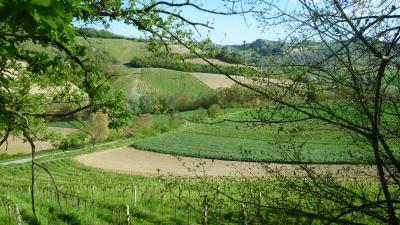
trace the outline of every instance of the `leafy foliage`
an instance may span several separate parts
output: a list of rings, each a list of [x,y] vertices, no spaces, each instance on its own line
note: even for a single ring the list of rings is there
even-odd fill
[[[220,74],[221,72],[214,68],[209,65],[185,62],[173,59],[172,57],[166,56],[154,56],[149,58],[139,57],[135,57],[130,61],[129,65],[135,68],[162,68],[180,71],[189,72],[217,73]],[[242,67],[233,65],[231,66],[219,65],[219,68],[227,74],[236,75],[243,75],[255,70],[254,68]]]
[[[223,117],[224,113],[224,112],[218,104],[213,104],[208,108],[207,113],[209,118],[215,119]]]
[[[115,34],[106,30],[98,30],[94,28],[87,28],[83,27],[85,28],[77,29],[76,32],[75,32],[77,36],[87,37],[96,38],[115,39],[127,39],[127,37],[120,35]]]

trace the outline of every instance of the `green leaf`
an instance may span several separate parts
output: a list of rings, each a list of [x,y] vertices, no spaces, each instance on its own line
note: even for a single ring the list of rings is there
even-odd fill
[[[0,82],[2,86],[7,87],[9,86],[9,80],[6,78],[2,76],[0,78]]]
[[[35,21],[39,23],[41,22],[41,20],[40,16],[37,11],[36,9],[35,9],[32,14],[31,14]]]
[[[51,0],[31,0],[31,4],[41,6],[47,7],[51,5]]]

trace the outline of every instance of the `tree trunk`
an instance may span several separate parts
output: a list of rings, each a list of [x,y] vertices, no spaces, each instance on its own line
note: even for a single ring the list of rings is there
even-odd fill
[[[31,138],[29,133],[25,130],[24,129],[23,133],[25,137],[28,141],[31,147],[31,155],[32,159],[31,164],[31,206],[33,215],[36,220],[37,218],[35,204],[35,195],[34,197],[35,191],[35,152],[35,145],[32,138]]]

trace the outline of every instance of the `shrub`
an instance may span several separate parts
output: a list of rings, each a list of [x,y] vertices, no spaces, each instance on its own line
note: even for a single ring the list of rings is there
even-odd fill
[[[210,106],[207,111],[208,117],[214,119],[223,117],[224,113],[224,112],[218,104],[214,104]]]
[[[128,95],[127,93],[127,97],[126,101],[128,108],[133,114],[138,115],[140,112],[141,111],[139,106],[140,104],[140,100],[141,94],[135,91],[131,91]]]
[[[177,117],[173,114],[171,114],[168,121],[169,123],[170,130],[171,129],[175,129],[179,127],[184,124],[184,120],[181,118]]]
[[[59,146],[55,146],[59,149],[65,150],[82,147],[85,143],[88,137],[89,136],[85,133],[80,131],[79,132],[75,132],[67,135],[67,137],[62,140],[59,144]]]
[[[207,117],[207,111],[203,109],[200,109],[198,110],[194,113],[193,114],[191,118],[192,121],[196,122],[200,122],[206,119]]]
[[[107,141],[107,142],[116,140],[122,138],[128,137],[132,137],[132,135],[129,131],[129,129],[127,133],[127,130],[123,129],[124,130],[110,130],[110,132],[106,139],[103,141]]]
[[[159,105],[158,108],[162,109],[161,113],[171,112],[184,111],[190,110],[194,108],[193,106],[194,102],[194,101],[188,98],[185,94],[181,93],[182,94],[168,95],[160,95],[158,98]]]
[[[46,139],[50,142],[52,146],[56,148],[60,148],[64,139],[64,135],[60,132],[56,131],[49,131],[47,134],[47,135]]]
[[[157,99],[153,96],[147,95],[141,95],[139,99],[139,109],[141,113],[150,113],[154,112],[155,107]]]
[[[156,56],[152,57],[146,57],[148,58],[140,57],[135,57],[130,61],[129,66],[137,68],[162,68],[180,71],[187,72],[192,72],[215,73],[221,73],[220,71],[211,66],[206,64],[201,64],[184,62],[178,62],[171,57],[167,56]],[[242,67],[226,65],[219,65],[219,68],[226,73],[232,75],[242,75],[246,74],[250,72],[255,72],[256,69],[249,67]]]
[[[154,120],[152,116],[144,115],[146,116],[140,116],[136,117],[130,127],[136,134],[140,134],[144,136],[151,136],[156,134],[156,128],[155,130],[156,125]]]
[[[263,100],[261,96],[252,91],[240,86],[235,85],[229,88],[219,88],[215,91],[215,95],[216,95],[218,99],[217,101],[219,105],[223,108],[238,107],[257,107],[261,106],[266,103],[261,100]]]
[[[97,141],[101,141],[105,139],[106,139],[110,132],[110,131],[109,127],[108,129],[109,121],[108,115],[100,112],[90,114],[88,130],[90,134],[90,140],[94,148],[94,146]]]

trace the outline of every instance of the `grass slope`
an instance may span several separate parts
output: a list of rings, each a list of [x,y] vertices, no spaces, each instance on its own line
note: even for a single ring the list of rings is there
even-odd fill
[[[40,163],[50,170],[61,193],[60,194],[60,208],[57,203],[57,199],[52,182],[44,170],[37,170],[36,199],[36,207],[41,225],[54,224],[65,225],[69,224],[80,225],[89,224],[93,225],[126,224],[126,205],[130,205],[130,218],[133,224],[171,224],[203,224],[204,196],[209,196],[208,201],[209,207],[208,218],[210,224],[240,224],[242,220],[240,210],[240,204],[222,195],[214,196],[215,192],[212,185],[216,185],[230,195],[239,198],[244,198],[240,194],[251,183],[252,190],[257,190],[263,193],[259,201],[266,202],[268,197],[272,192],[271,180],[260,181],[224,179],[220,178],[204,182],[200,179],[192,178],[158,177],[148,178],[100,171],[80,166],[69,158],[57,158],[44,160]],[[0,203],[7,210],[0,210],[0,224],[16,224],[14,210],[15,204],[19,204],[22,216],[23,225],[31,224],[33,216],[30,210],[30,164],[1,167],[2,177],[0,181]],[[266,208],[259,208],[249,205],[246,210],[253,213],[259,212],[258,220],[265,224],[282,224],[293,223],[294,221],[281,214],[273,214]],[[135,190],[137,199],[134,207]],[[11,210],[7,211],[9,205]]]
[[[113,81],[113,85],[114,89],[121,89],[127,92],[131,90],[136,90],[139,92],[164,94],[168,95],[183,94],[190,98],[196,98],[201,96],[209,92],[210,88],[202,82],[190,74],[188,73],[156,68],[146,69],[138,69],[124,68],[120,71],[125,74],[129,74],[131,75],[122,76],[117,79]]]
[[[85,39],[81,38],[77,38],[80,43],[92,46],[96,48],[100,48],[106,51],[113,57],[121,64],[128,63],[134,56],[141,57],[145,57],[151,54],[147,49],[147,44],[144,42],[140,42],[132,40],[116,39],[89,38]]]

